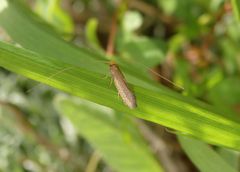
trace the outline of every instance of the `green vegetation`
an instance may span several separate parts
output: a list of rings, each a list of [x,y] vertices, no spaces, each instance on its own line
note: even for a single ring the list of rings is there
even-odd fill
[[[33,3],[17,0],[0,0],[0,23],[2,39],[0,43],[0,103],[1,107],[0,148],[0,170],[5,171],[84,171],[89,172],[98,171],[141,172],[194,170],[207,171],[239,171],[240,132],[239,115],[240,100],[239,77],[240,61],[238,45],[240,41],[239,6],[238,1],[226,1],[220,0],[210,1],[145,0],[121,1],[117,4],[109,0],[100,3],[94,0],[87,1],[73,0],[37,1]],[[112,59],[119,65],[136,97],[138,107],[132,110],[123,104],[111,79],[108,63]],[[114,44],[115,52],[114,57],[105,56],[106,45],[115,13],[117,17],[117,32]],[[189,160],[182,158],[178,161],[170,151],[179,148],[177,155],[181,156],[184,151],[195,166],[189,164]],[[162,131],[168,136],[163,138]],[[37,82],[52,86],[47,87]],[[172,146],[168,146],[169,138]],[[185,170],[179,168],[184,165]],[[208,144],[216,146],[211,148]]]

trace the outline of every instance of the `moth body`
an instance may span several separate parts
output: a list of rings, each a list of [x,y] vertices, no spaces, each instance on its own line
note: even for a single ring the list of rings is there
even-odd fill
[[[131,109],[133,109],[137,107],[136,100],[134,93],[130,90],[125,80],[124,76],[121,71],[117,65],[117,64],[112,63],[114,64],[110,64],[110,69],[111,75],[113,79],[115,86],[118,91],[118,93],[122,99],[125,104]]]

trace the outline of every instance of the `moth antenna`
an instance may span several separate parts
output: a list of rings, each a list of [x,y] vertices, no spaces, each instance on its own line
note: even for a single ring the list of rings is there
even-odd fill
[[[177,88],[181,89],[182,92],[184,89],[182,86],[176,84],[167,78],[160,74],[156,72],[147,66],[139,62],[135,61],[135,63],[137,63],[141,65],[150,70],[150,72],[154,74],[164,80],[171,84]]]
[[[54,77],[55,76],[59,74],[68,70],[70,70],[77,67],[73,66],[70,66],[72,67],[67,67],[49,76],[45,81],[47,81]],[[42,84],[43,83],[39,83],[37,84],[31,88],[26,91],[26,93],[28,93],[32,91],[33,89]]]
[[[47,81],[57,75],[63,72],[70,70],[74,68],[77,68],[77,66],[72,66],[64,68],[63,69],[49,76],[45,81]],[[26,93],[27,93],[31,92],[34,88],[42,84],[43,83],[39,83],[37,84],[31,88],[26,91]],[[97,62],[101,62],[104,63],[109,64],[109,61],[107,60],[98,60],[94,59],[93,61]]]
[[[151,69],[149,69],[151,73],[155,74],[156,75],[164,80],[168,82],[174,86],[182,90],[183,92],[184,88],[181,86],[176,84],[167,78],[160,74]]]

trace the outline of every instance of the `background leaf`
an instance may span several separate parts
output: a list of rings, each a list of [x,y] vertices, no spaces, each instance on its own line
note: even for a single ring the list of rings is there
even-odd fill
[[[234,12],[235,16],[238,21],[240,20],[240,2],[237,0],[231,0]]]
[[[187,154],[200,171],[205,172],[227,172],[225,171],[232,172],[237,171],[237,170],[231,167],[225,160],[221,158],[221,156],[216,153],[210,146],[202,142],[192,138],[190,138],[183,136],[178,136],[178,138],[183,148]]]
[[[120,172],[134,172],[132,171],[146,172],[150,171],[154,172],[158,172],[162,171],[161,167],[157,163],[155,159],[151,155],[149,151],[133,123],[132,119],[128,117],[123,114],[114,114],[114,112],[101,106],[92,105],[88,102],[79,101],[79,100],[72,101],[68,98],[58,98],[56,104],[58,111],[72,122],[78,133],[88,140],[93,147],[102,155],[104,160],[110,164],[114,169]]]
[[[60,1],[58,0],[37,0],[35,4],[35,9],[36,13],[42,17],[49,23],[57,30],[61,33],[62,33],[66,36],[70,36],[67,34],[73,34],[74,28],[73,22],[71,17],[65,12],[60,8]]]

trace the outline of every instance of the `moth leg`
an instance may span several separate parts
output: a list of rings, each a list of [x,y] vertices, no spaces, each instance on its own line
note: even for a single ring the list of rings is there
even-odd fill
[[[101,78],[103,79],[107,79],[108,77],[108,75],[103,75],[105,76]]]
[[[178,131],[165,127],[167,128],[164,128],[166,132],[173,134],[179,134],[179,132]]]
[[[113,82],[113,78],[110,79],[109,88],[110,88]]]

